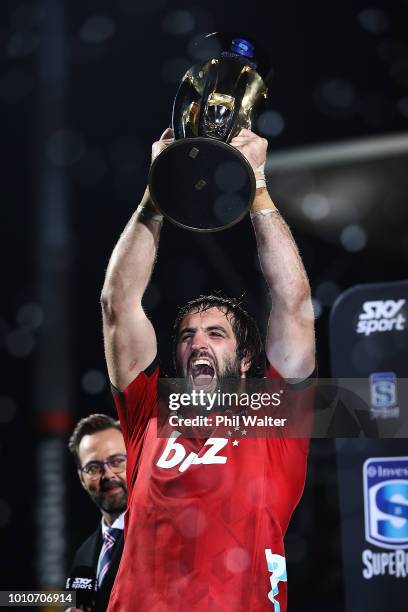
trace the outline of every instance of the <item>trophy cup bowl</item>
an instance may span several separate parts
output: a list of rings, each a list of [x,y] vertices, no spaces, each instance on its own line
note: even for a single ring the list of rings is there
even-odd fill
[[[194,231],[205,232],[219,231],[233,226],[247,214],[255,195],[256,183],[253,170],[244,156],[228,142],[244,128],[252,129],[259,114],[264,108],[267,95],[267,87],[259,71],[254,42],[239,35],[215,33],[209,36],[219,44],[220,51],[217,55],[195,65],[187,71],[182,80],[173,104],[172,123],[175,141],[157,156],[151,167],[149,177],[149,189],[152,200],[164,217],[181,227]]]

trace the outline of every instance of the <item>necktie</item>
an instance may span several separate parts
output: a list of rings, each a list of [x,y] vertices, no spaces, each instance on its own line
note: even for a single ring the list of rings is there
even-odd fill
[[[97,576],[98,586],[100,587],[106,574],[110,564],[112,556],[113,548],[116,540],[119,536],[121,530],[116,528],[108,528],[106,532],[103,535],[103,543],[101,551],[99,558],[97,570]]]

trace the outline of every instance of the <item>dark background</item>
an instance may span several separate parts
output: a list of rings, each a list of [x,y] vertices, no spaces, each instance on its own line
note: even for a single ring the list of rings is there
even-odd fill
[[[2,296],[0,311],[0,457],[4,475],[0,501],[1,563],[1,589],[58,586],[58,572],[48,582],[39,568],[44,561],[42,530],[55,521],[55,566],[63,569],[74,549],[100,518],[75,479],[74,464],[63,447],[74,421],[92,412],[113,412],[104,364],[99,299],[106,265],[113,246],[145,190],[151,144],[170,122],[172,102],[181,76],[197,59],[193,43],[201,34],[217,30],[246,31],[259,40],[270,54],[273,74],[270,83],[269,111],[262,125],[270,143],[269,187],[272,196],[291,226],[309,274],[315,306],[320,375],[329,377],[328,317],[332,303],[341,292],[355,284],[406,278],[408,254],[407,225],[407,141],[387,155],[375,154],[382,136],[408,138],[408,0],[381,1],[243,2],[135,0],[72,2],[46,1],[0,3],[0,91],[2,166],[1,240],[0,245]],[[264,327],[269,306],[257,262],[253,233],[247,219],[232,229],[209,237],[192,234],[166,224],[162,234],[159,258],[144,304],[158,332],[160,357],[167,372],[171,374],[171,327],[178,305],[197,294],[220,288],[233,295],[244,294],[249,308]],[[313,442],[306,491],[287,535],[290,609],[294,611],[343,610],[343,595],[336,472],[333,444],[329,441]],[[330,163],[325,162],[324,145],[358,141],[372,137],[367,156],[342,156]],[[47,515],[41,502],[45,491],[55,497]],[[290,154],[303,151],[303,162],[290,164]],[[323,150],[318,162],[309,153]],[[51,443],[56,455],[43,450]]]

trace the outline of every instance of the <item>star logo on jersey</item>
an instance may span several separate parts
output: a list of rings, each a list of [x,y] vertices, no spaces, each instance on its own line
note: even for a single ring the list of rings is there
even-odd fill
[[[232,445],[236,447],[237,446],[239,445],[239,441],[235,440],[232,442]]]

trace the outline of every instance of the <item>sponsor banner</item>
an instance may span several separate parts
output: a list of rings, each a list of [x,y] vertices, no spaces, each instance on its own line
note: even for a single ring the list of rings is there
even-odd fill
[[[399,377],[408,377],[408,280],[389,283],[360,285],[347,290],[336,301],[332,310],[330,324],[330,342],[332,375],[342,377],[356,377],[369,376],[375,373],[393,373]]]
[[[344,579],[346,599],[346,612],[383,612],[390,609],[390,601],[396,602],[394,608],[397,612],[405,609],[402,602],[407,601],[408,593],[408,461],[406,440],[336,440],[340,502]]]
[[[375,457],[365,460],[363,467],[364,505],[365,523],[365,539],[367,543],[373,545],[377,548],[365,548],[362,553],[363,579],[371,580],[381,576],[388,576],[398,578],[408,578],[408,457]],[[386,550],[379,552],[378,548]]]
[[[332,373],[336,377],[361,379],[362,394],[370,409],[366,428],[378,429],[379,437],[395,439],[340,439],[336,440],[346,612],[383,612],[405,610],[408,597],[407,495],[407,442],[398,438],[407,427],[403,416],[408,410],[408,401],[404,382],[408,376],[408,280],[390,283],[361,285],[348,290],[335,302],[330,319],[330,344]]]
[[[365,537],[366,541],[382,548],[395,549],[408,548],[408,457],[383,457],[381,458],[369,458],[364,463],[363,472],[365,527]]]

